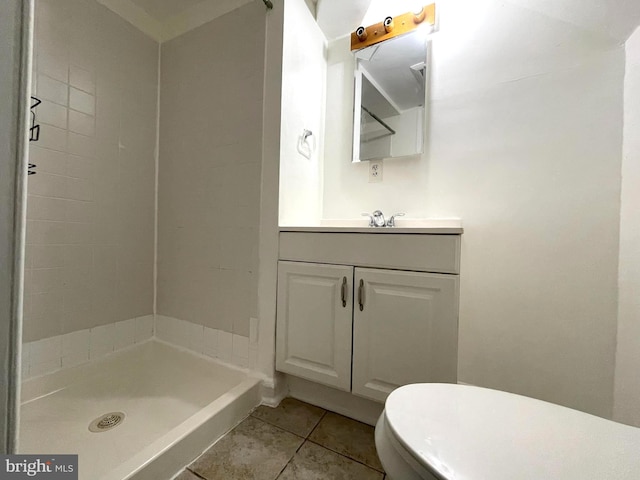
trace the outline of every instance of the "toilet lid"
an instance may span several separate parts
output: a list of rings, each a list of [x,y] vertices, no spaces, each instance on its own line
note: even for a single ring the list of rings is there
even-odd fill
[[[568,408],[522,396],[478,387],[447,384],[416,384],[402,387],[391,393],[385,404],[385,418],[391,432],[406,450],[421,464],[441,479],[452,480],[554,480],[638,480],[640,476],[640,429],[620,424]]]

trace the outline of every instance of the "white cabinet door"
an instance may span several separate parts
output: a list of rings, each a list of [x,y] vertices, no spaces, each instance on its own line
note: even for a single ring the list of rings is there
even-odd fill
[[[401,385],[423,382],[457,382],[458,299],[459,281],[458,276],[409,272],[356,268],[354,291],[354,331],[352,389],[354,394],[383,402],[391,391]]]
[[[353,267],[280,261],[278,269],[276,369],[280,371],[298,376],[349,392],[351,384],[352,315],[353,309]]]

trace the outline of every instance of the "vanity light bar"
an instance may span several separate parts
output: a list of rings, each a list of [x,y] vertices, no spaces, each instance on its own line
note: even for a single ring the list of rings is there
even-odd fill
[[[351,33],[351,50],[358,50],[378,43],[410,32],[418,28],[422,25],[427,25],[434,26],[436,18],[436,5],[433,3],[422,8],[418,13],[410,12],[394,17],[388,17],[383,21],[367,27],[360,26],[356,31]]]

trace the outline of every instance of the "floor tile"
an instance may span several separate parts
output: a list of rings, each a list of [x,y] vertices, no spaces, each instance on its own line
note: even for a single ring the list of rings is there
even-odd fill
[[[184,470],[181,474],[177,476],[174,480],[202,480],[201,477],[196,476],[196,475],[188,470]]]
[[[362,464],[344,457],[311,442],[307,440],[277,480],[383,480],[383,474]]]
[[[328,412],[322,419],[308,439],[336,452],[383,472],[383,469],[376,452],[374,434],[374,427],[365,424],[331,412]]]
[[[255,418],[249,417],[219,441],[188,468],[207,480],[274,480],[293,456],[304,440],[296,435],[284,431]]]
[[[274,408],[263,406],[258,407],[252,414],[255,417],[293,433],[306,438],[317,424],[325,413],[325,410],[308,404],[292,398],[285,398],[278,407]]]

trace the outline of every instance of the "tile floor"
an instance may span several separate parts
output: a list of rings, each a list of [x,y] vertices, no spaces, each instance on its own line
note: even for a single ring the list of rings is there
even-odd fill
[[[261,406],[239,425],[221,439],[178,476],[177,480],[383,480],[385,475],[375,450],[373,427],[288,397],[276,408]]]

